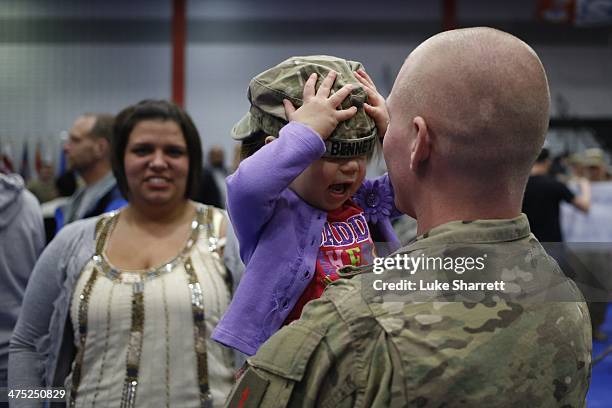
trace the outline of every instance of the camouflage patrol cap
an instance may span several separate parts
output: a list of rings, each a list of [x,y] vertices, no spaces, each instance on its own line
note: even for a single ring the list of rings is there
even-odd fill
[[[363,103],[367,101],[366,92],[354,76],[354,72],[363,67],[361,63],[330,56],[316,56],[292,57],[254,77],[250,82],[247,96],[251,104],[250,110],[232,129],[233,139],[242,140],[260,132],[270,135],[277,136],[281,128],[288,124],[283,105],[283,99],[289,99],[297,109],[303,104],[303,92],[304,84],[312,73],[318,73],[316,89],[331,70],[335,70],[338,74],[332,89],[333,93],[347,84],[353,84],[353,92],[340,104],[343,110],[355,105],[358,109],[357,113],[351,118],[339,124],[327,140],[325,157],[341,158],[358,156],[370,153],[375,146],[377,133],[375,122],[364,110]]]
[[[589,148],[584,151],[582,157],[583,157],[582,164],[586,166],[591,166],[596,167],[605,166],[606,164],[603,150],[599,148]]]

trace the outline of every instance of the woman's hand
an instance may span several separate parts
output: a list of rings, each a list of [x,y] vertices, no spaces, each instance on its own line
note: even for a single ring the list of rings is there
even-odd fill
[[[337,75],[336,71],[330,71],[315,93],[315,86],[317,79],[317,74],[313,73],[308,79],[304,86],[303,97],[304,104],[296,110],[292,103],[288,100],[283,100],[286,115],[288,120],[302,123],[308,126],[318,133],[323,140],[327,139],[331,134],[339,123],[348,119],[356,114],[357,109],[354,105],[347,109],[337,109],[352,90],[352,86],[349,83],[330,96],[330,92]]]
[[[366,112],[375,122],[378,131],[379,137],[382,140],[386,132],[389,121],[389,115],[386,107],[385,100],[378,92],[374,83],[364,69],[358,69],[355,73],[355,77],[363,86],[368,98],[368,103],[364,103],[364,108]]]

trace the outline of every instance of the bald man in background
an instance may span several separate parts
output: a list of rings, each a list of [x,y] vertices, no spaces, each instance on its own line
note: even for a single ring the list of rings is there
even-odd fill
[[[530,169],[542,146],[549,119],[549,92],[545,71],[535,52],[517,37],[488,27],[446,31],[427,40],[409,55],[397,78],[387,102],[390,120],[384,140],[384,152],[398,208],[418,220],[418,239],[391,256],[451,260],[451,268],[392,266],[381,272],[374,267],[340,271],[343,278],[329,286],[321,299],[307,304],[301,318],[272,336],[248,362],[248,366],[228,401],[228,406],[431,407],[543,407],[584,407],[591,371],[591,336],[588,311],[575,285],[567,280],[530,231],[526,216],[521,213],[522,198]],[[449,284],[459,278],[472,283],[504,282],[506,286],[483,290],[398,290],[380,291],[381,281],[394,283],[412,280],[419,289],[419,282]],[[482,261],[483,269],[465,269],[469,257]]]
[[[69,168],[77,172],[84,182],[85,186],[78,189],[72,196],[66,205],[56,211],[55,218],[57,231],[67,224],[77,220],[94,216],[121,208],[128,203],[121,194],[111,170],[110,159],[110,149],[114,120],[114,116],[107,114],[86,113],[76,119],[69,133],[69,137],[64,146],[64,150]]]

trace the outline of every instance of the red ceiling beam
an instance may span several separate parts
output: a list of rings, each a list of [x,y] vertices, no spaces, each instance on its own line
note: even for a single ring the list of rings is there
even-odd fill
[[[443,15],[442,18],[442,28],[444,31],[453,29],[457,28],[456,0],[442,0]]]
[[[175,103],[182,107],[185,101],[185,59],[186,37],[186,0],[173,0],[172,27],[172,98]]]

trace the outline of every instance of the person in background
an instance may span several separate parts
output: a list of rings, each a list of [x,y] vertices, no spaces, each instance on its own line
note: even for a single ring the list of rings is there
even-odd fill
[[[35,195],[41,205],[58,197],[59,193],[56,186],[54,178],[54,168],[52,163],[48,162],[43,162],[40,168],[37,179],[30,181],[27,185],[27,189]]]
[[[25,189],[23,181],[18,174],[0,174],[0,344],[0,389],[7,388],[7,372],[9,352],[9,341],[21,309],[22,301],[27,284],[35,263],[45,244],[43,221],[40,206],[35,197]]]
[[[67,171],[55,179],[55,188],[58,193],[58,197],[41,205],[45,226],[46,242],[49,243],[53,238],[58,230],[57,225],[56,216],[60,208],[68,203],[68,202],[77,189],[78,181],[74,171]]]
[[[580,179],[585,177],[585,170],[583,164],[583,156],[579,153],[573,153],[568,156],[567,162],[569,173],[568,182],[574,182]]]
[[[580,195],[575,195],[565,184],[549,175],[549,171],[552,163],[548,149],[543,148],[532,168],[525,191],[521,211],[527,215],[532,233],[537,237],[540,242],[562,242],[563,240],[560,223],[560,203],[564,201],[585,213],[589,211],[591,196],[591,187],[589,181],[583,178],[579,179]]]
[[[589,148],[584,151],[582,155],[583,159],[583,165],[585,169],[585,176],[592,182],[608,181],[608,170],[604,156],[603,150],[599,148]]]
[[[77,117],[69,133],[69,138],[64,147],[68,167],[79,175],[85,183],[84,187],[79,188],[67,203],[55,212],[56,230],[76,220],[94,216],[123,207],[127,202],[122,196],[111,170],[110,156],[109,156],[114,116],[107,114],[96,114],[88,113]]]
[[[199,181],[202,159],[200,136],[189,115],[174,103],[161,100],[146,100],[123,109],[118,115],[114,128],[111,165],[119,187],[130,203],[121,210],[73,223],[64,228],[45,250],[35,268],[24,299],[23,308],[11,342],[9,369],[9,387],[15,389],[38,387],[66,387],[72,407],[108,406],[113,407],[166,407],[221,406],[233,382],[234,356],[231,351],[210,340],[210,334],[229,303],[231,291],[223,261],[223,247],[227,218],[224,211],[194,202],[190,199]],[[16,407],[30,406],[31,400],[16,400]]]
[[[223,148],[220,146],[212,146],[208,154],[208,168],[212,174],[220,194],[220,197],[223,204],[223,208],[225,208],[227,193],[225,179],[229,174],[229,172],[225,165],[225,154]]]
[[[600,328],[605,320],[609,295],[612,291],[612,251],[610,247],[612,240],[612,183],[607,181],[606,163],[603,150],[599,148],[588,148],[579,155],[584,176],[590,180],[591,200],[589,213],[579,212],[573,207],[563,205],[561,213],[562,227],[568,247],[573,257],[571,272],[577,275],[576,280],[584,284],[583,290],[586,294],[591,318],[593,338],[597,341],[607,341],[608,335]],[[573,188],[583,188],[574,184]]]
[[[214,146],[209,150],[208,159],[208,164],[204,166],[202,174],[202,180],[199,191],[196,194],[195,200],[202,203],[215,206],[219,208],[225,208],[226,204],[226,197],[227,191],[225,183],[225,179],[229,173],[225,166],[224,159],[224,152],[222,147],[218,146]]]

